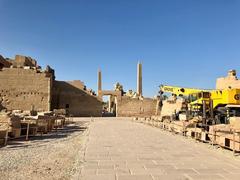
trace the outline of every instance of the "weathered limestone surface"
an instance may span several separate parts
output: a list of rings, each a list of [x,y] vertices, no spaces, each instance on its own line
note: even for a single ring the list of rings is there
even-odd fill
[[[182,110],[184,106],[184,100],[180,98],[179,99],[173,100],[171,98],[167,100],[165,100],[163,101],[163,105],[161,111],[161,116],[172,116],[173,114]]]
[[[22,67],[26,66],[35,67],[37,66],[37,61],[33,59],[30,57],[28,57],[20,55],[16,55],[15,58],[15,59],[16,60],[12,61],[12,65],[16,67]]]
[[[117,116],[120,117],[130,117],[139,116],[137,117],[146,116],[151,116],[155,115],[156,111],[156,108],[157,100],[156,100],[149,98],[144,98],[141,100],[132,98],[125,96],[123,96],[117,103]]]
[[[85,153],[84,161],[81,172],[75,179],[86,180],[155,180],[182,179],[186,180],[199,179],[217,180],[224,179],[238,180],[240,176],[240,168],[239,157],[233,157],[231,153],[227,154],[218,151],[204,144],[189,140],[179,136],[168,133],[152,127],[126,120],[126,118],[104,118],[100,119],[97,119],[91,124],[89,132],[88,141],[85,148]]]
[[[79,80],[75,80],[71,81],[67,81],[68,84],[72,85],[72,86],[77,88],[83,90],[86,88],[83,82]]]
[[[227,73],[229,74],[225,77],[218,78],[216,84],[216,89],[224,89],[233,88],[231,89],[236,88],[240,88],[240,80],[238,80],[236,73],[236,71],[235,70],[231,70]]]
[[[74,81],[70,82],[60,81],[54,81],[53,86],[53,101],[52,108],[64,109],[66,108],[72,116],[84,116],[88,117],[91,116],[99,116],[100,118],[102,111],[102,102],[95,96],[89,94],[81,88],[83,86],[80,86],[79,82],[75,81],[78,84],[74,84]]]
[[[2,101],[2,106],[10,110],[14,110],[18,109],[23,110],[30,110],[34,107],[35,110],[40,111],[50,111],[51,93],[51,89],[52,77],[45,73],[38,72],[33,69],[11,68],[3,68],[0,72],[0,97]]]

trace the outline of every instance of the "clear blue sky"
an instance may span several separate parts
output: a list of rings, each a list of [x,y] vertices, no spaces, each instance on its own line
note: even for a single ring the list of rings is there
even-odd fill
[[[12,57],[16,54],[28,55],[38,60],[41,66],[51,65],[56,71],[57,80],[68,80],[79,79],[85,82],[87,86],[96,90],[97,70],[100,66],[103,72],[103,89],[112,89],[114,84],[117,80],[124,85],[124,89],[136,89],[136,64],[140,59],[143,64],[144,96],[155,96],[159,83],[192,87],[215,88],[215,79],[220,76],[225,76],[228,70],[234,68],[240,71],[240,0],[234,0],[77,0],[0,0],[0,53],[5,57]]]

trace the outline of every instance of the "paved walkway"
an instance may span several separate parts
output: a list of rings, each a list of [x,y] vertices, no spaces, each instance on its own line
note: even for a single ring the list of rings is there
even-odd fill
[[[122,120],[115,118],[105,118],[101,119],[97,119],[91,123],[89,131],[89,137],[85,153],[85,161],[80,175],[80,179],[87,180],[159,180],[182,179],[214,179],[218,180],[223,179],[240,179],[240,163],[239,158],[217,151],[205,144],[195,142],[178,135],[173,135],[156,128],[130,121],[131,120]]]

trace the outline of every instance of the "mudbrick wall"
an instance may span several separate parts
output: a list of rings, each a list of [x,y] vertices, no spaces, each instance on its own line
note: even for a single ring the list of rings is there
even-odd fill
[[[53,85],[52,108],[53,109],[67,109],[68,113],[74,116],[97,117],[98,117],[102,115],[102,102],[95,96],[89,94],[84,90],[84,86],[79,86],[78,87],[79,82],[75,81],[78,84],[74,85],[74,81],[68,82],[62,81],[54,81]]]
[[[2,107],[8,110],[31,110],[33,109],[39,111],[49,111],[51,106],[51,90],[52,78],[51,74],[43,72],[39,72],[35,69],[11,68],[4,68],[0,70],[0,101]]]
[[[143,100],[135,99],[123,96],[121,99],[122,100],[118,100],[117,105],[117,116],[120,117],[136,117],[134,116],[141,117],[146,117],[155,115],[156,111],[157,100],[156,100],[149,98],[144,98]]]

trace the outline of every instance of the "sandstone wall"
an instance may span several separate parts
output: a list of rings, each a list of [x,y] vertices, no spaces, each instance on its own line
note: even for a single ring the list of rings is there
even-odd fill
[[[0,69],[2,69],[4,67],[10,67],[11,65],[12,64],[8,61],[6,61],[0,54]]]
[[[227,89],[240,88],[240,80],[238,80],[236,73],[236,71],[235,70],[231,70],[227,73],[229,74],[225,77],[218,78],[216,82],[216,89]]]
[[[86,88],[83,82],[79,80],[75,80],[73,81],[67,81],[67,83],[77,88],[82,90],[86,89]]]
[[[155,115],[156,111],[157,100],[156,100],[149,98],[145,98],[142,100],[135,99],[123,96],[121,99],[122,100],[118,100],[117,105],[117,116],[120,117],[135,117],[133,116],[144,117],[151,116]]]
[[[20,55],[16,55],[14,60],[12,61],[12,65],[16,67],[22,67],[26,66],[35,67],[37,66],[37,64],[36,60],[35,60],[30,57],[28,57]]]
[[[0,72],[0,101],[2,106],[8,110],[31,110],[34,105],[34,110],[41,111],[50,111],[51,93],[51,87],[52,79],[51,75],[46,73],[38,72],[32,69],[12,68],[3,68]]]
[[[88,117],[93,116],[98,117],[102,115],[102,102],[96,97],[89,94],[82,89],[78,88],[78,84],[74,85],[74,81],[70,82],[60,81],[54,81],[53,86],[53,94],[52,109],[64,109],[64,108],[68,109],[69,113],[74,116],[79,116]]]
[[[236,88],[240,88],[240,80],[233,79],[223,78],[218,78],[217,81],[216,89],[221,89],[219,90],[225,89],[229,89],[229,88],[231,89]]]

